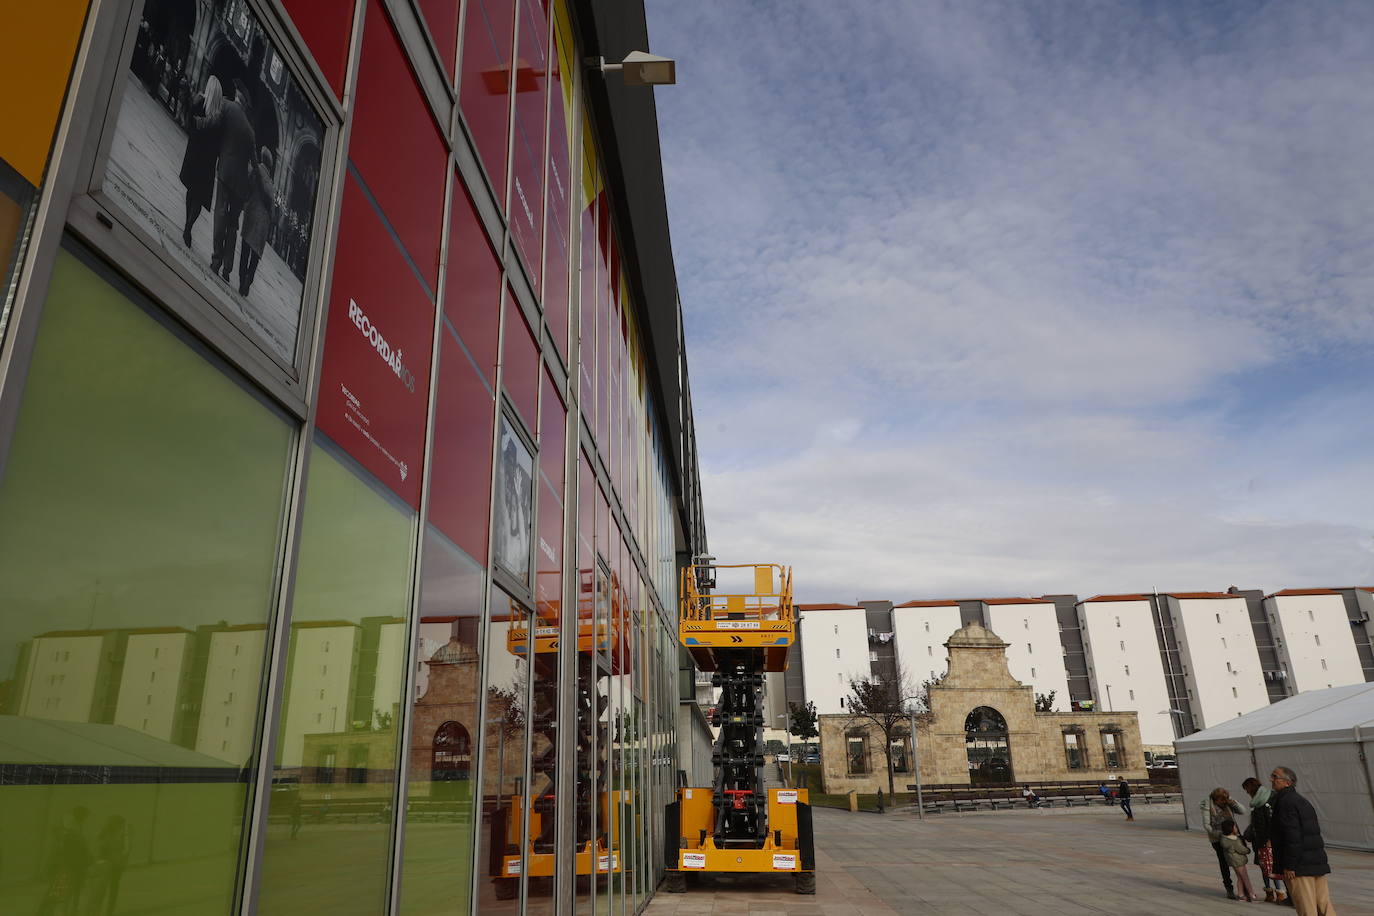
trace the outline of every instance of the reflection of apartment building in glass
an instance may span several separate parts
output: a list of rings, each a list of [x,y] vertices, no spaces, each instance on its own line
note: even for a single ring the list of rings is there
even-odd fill
[[[114,911],[299,913],[637,911],[648,902],[663,863],[663,812],[692,748],[679,752],[676,617],[678,563],[706,551],[685,350],[659,158],[653,92],[583,65],[649,47],[641,6],[582,0],[472,0],[459,4],[353,0],[149,0],[138,4],[56,0],[0,13],[0,30],[26,37],[0,64],[0,96],[23,96],[23,120],[0,131],[0,750],[0,899],[18,911],[87,911],[80,867],[53,867],[57,850],[126,835],[130,852]]]
[[[917,694],[922,683],[942,677],[948,667],[944,644],[953,631],[971,622],[986,626],[1007,640],[1006,659],[1012,675],[1041,695],[1054,694],[1052,710],[1130,711],[1136,714],[1146,746],[1165,747],[1180,735],[1204,728],[1305,690],[1374,680],[1369,623],[1374,590],[1367,588],[1285,590],[1266,597],[1260,591],[1233,589],[1227,591],[1099,595],[1082,601],[1071,595],[1019,598],[919,600],[884,608],[882,601],[850,605],[801,605],[802,620],[787,679],[789,701],[811,700],[823,714],[842,714],[851,678],[883,675],[892,663],[883,661],[882,647],[891,641],[895,659]]]

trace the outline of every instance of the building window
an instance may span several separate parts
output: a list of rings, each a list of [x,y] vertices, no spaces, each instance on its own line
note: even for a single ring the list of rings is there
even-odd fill
[[[1315,645],[1320,646],[1321,642],[1319,634],[1314,634]]]
[[[893,771],[897,773],[910,773],[910,764],[908,734],[903,730],[899,729],[894,731],[890,746],[890,752]]]
[[[1313,611],[1309,609],[1308,612],[1309,619],[1310,621],[1314,621],[1314,613]]]
[[[838,626],[834,624],[833,629],[835,635],[838,635]]]
[[[1128,690],[1129,698],[1130,700],[1134,701],[1135,699],[1133,688]]]
[[[1321,669],[1323,670],[1327,670],[1327,662],[1325,659],[1321,659]]]
[[[878,662],[878,653],[874,650],[870,650],[869,654],[869,658],[870,662]]]
[[[863,775],[869,772],[867,756],[867,734],[862,732],[852,732],[846,735],[846,758],[847,772],[852,775]]]
[[[1032,654],[1033,652],[1033,647],[1031,643],[1027,643],[1027,650],[1028,654]]]
[[[1023,618],[1023,628],[1029,630],[1029,623],[1028,618]]]
[[[839,648],[835,649],[835,657],[839,660],[841,653]]]
[[[1226,666],[1228,673],[1234,673],[1233,671],[1232,662],[1226,662]]]
[[[1035,667],[1032,667],[1031,670],[1032,679],[1035,679],[1037,675]]]
[[[845,709],[845,704],[846,698],[841,696],[839,703],[841,709]]]
[[[1066,766],[1070,771],[1084,768],[1085,764],[1081,739],[1081,732],[1066,731],[1063,735]]]
[[[1120,651],[1125,652],[1125,644],[1124,640],[1119,640],[1119,647]]]
[[[1218,613],[1216,614],[1215,615],[1216,623],[1220,624],[1221,622],[1221,618],[1219,613]]]
[[[1227,642],[1225,637],[1221,637],[1221,643],[1224,649],[1227,648]]]
[[[1126,676],[1130,676],[1130,670],[1129,665],[1124,665],[1124,672]]]
[[[1121,746],[1119,733],[1111,731],[1103,731],[1101,735],[1105,766],[1110,769],[1120,767]]]
[[[924,625],[925,626],[925,630],[926,632],[930,632],[930,625],[929,621],[926,621]]]
[[[1117,628],[1121,627],[1120,617],[1118,616],[1116,617],[1115,618],[1115,624]]]
[[[1231,690],[1232,690],[1233,698],[1238,698],[1238,691],[1236,687],[1232,687]]]
[[[933,656],[933,647],[929,645],[927,646],[928,656]]]

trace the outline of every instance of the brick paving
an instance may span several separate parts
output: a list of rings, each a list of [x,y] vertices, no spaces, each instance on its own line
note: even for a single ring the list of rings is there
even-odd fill
[[[794,895],[790,876],[690,876],[686,895],[656,894],[646,911],[654,916],[701,914],[833,916],[890,916],[894,914],[988,914],[992,916],[1069,916],[1073,914],[1220,914],[1229,912],[1292,913],[1293,909],[1231,901],[1224,897],[1213,852],[1203,833],[1184,831],[1180,805],[1137,806],[1135,822],[1126,822],[1117,808],[1100,807],[933,815],[921,823],[910,810],[881,815],[818,809],[815,813],[818,864],[816,897]],[[1374,853],[1330,849],[1332,900],[1341,916],[1374,916]],[[1251,880],[1258,885],[1258,870],[1251,866]]]

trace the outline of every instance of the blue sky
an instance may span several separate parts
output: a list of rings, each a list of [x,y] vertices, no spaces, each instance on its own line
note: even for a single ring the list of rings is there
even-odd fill
[[[647,3],[652,50],[678,58],[678,85],[656,90],[675,258],[685,316],[711,551],[724,562],[790,562],[805,601],[1122,591],[1374,585],[1374,92],[1374,3],[917,0]]]

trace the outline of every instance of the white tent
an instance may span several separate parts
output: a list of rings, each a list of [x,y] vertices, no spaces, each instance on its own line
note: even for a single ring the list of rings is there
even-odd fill
[[[1268,775],[1274,766],[1285,766],[1297,772],[1299,792],[1311,801],[1317,812],[1325,842],[1330,845],[1374,851],[1374,682],[1303,693],[1175,741],[1188,828],[1200,831],[1199,802],[1215,787],[1225,787],[1243,807],[1249,802],[1240,785],[1248,776],[1257,776],[1268,786]]]

